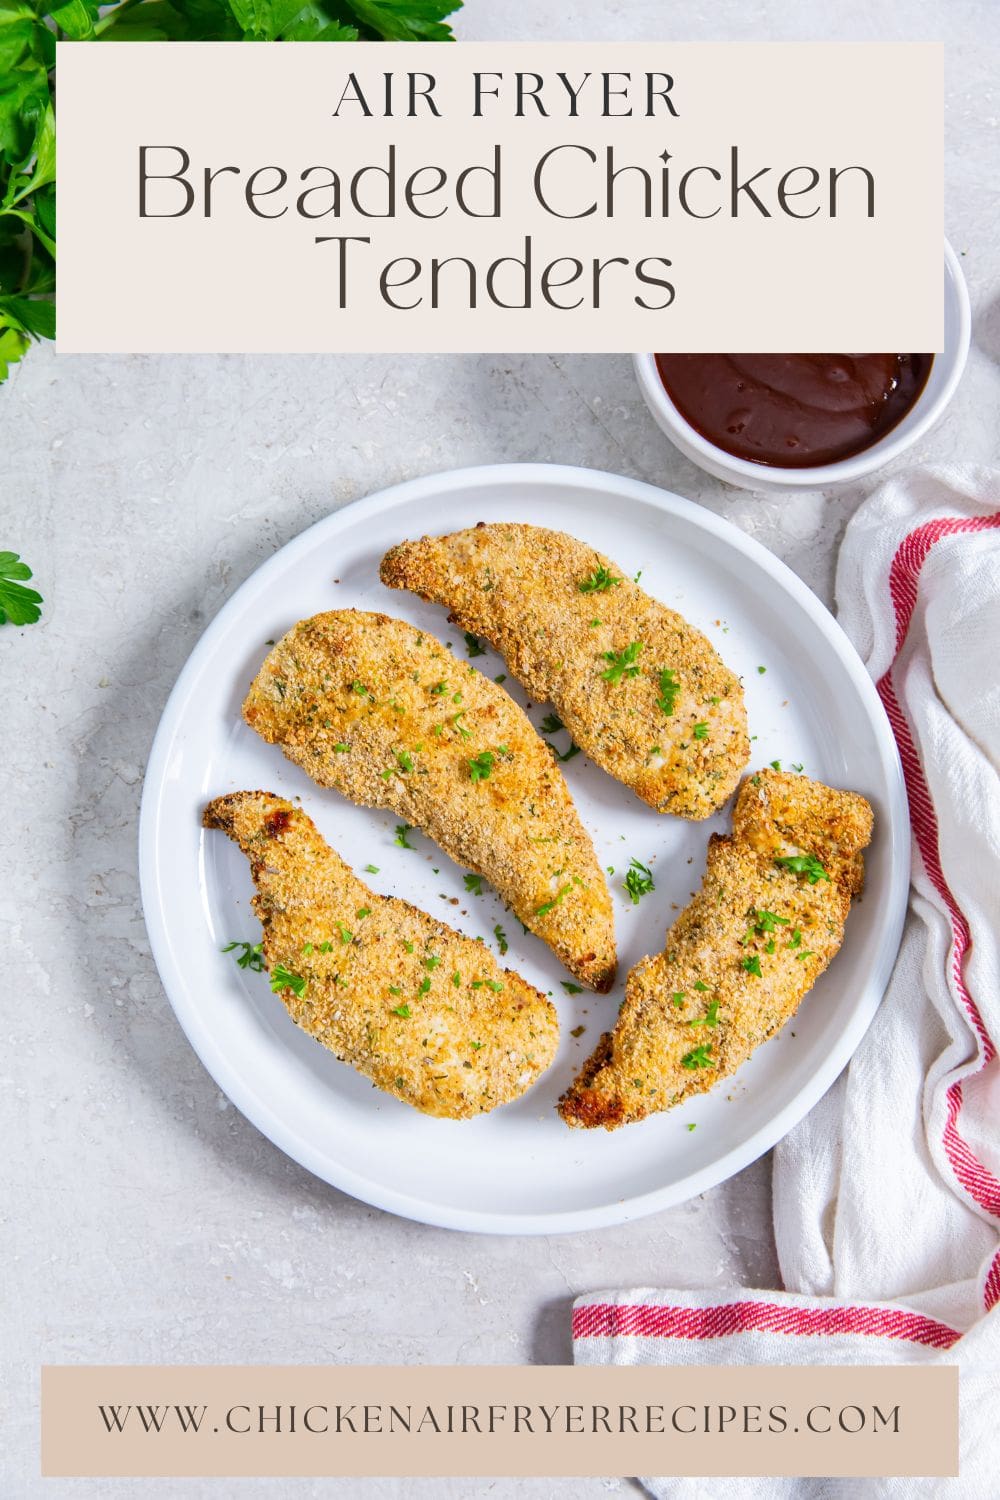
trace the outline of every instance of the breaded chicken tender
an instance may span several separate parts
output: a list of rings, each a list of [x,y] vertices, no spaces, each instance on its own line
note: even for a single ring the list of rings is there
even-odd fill
[[[558,1022],[552,1003],[511,970],[502,970],[484,945],[466,938],[404,901],[374,894],[324,841],[308,816],[288,801],[264,791],[245,791],[217,798],[204,810],[204,826],[223,830],[247,854],[257,892],[252,903],[263,928],[263,957],[274,988],[299,1026],[386,1092],[428,1114],[457,1120],[475,1116],[521,1096],[552,1061],[558,1041]]]
[[[669,1108],[693,1094],[706,1092],[742,1065],[758,1046],[782,1028],[840,947],[851,900],[863,884],[862,851],[870,841],[873,817],[869,803],[858,794],[834,790],[795,774],[762,771],[745,780],[737,797],[731,837],[712,835],[702,889],[673,924],[663,953],[642,960],[628,975],[625,998],[614,1030],[604,1035],[576,1081],[561,1099],[558,1111],[570,1126],[612,1128]]]
[[[411,590],[450,609],[452,621],[492,642],[513,673],[539,702],[551,701],[576,743],[600,766],[658,811],[692,819],[707,818],[729,798],[750,755],[742,686],[703,634],[632,581],[609,559],[568,534],[517,523],[480,524],[472,529],[397,545],[384,556],[379,573],[386,586]]]
[[[605,992],[614,981],[616,958],[612,906],[605,878],[552,752],[508,694],[428,634],[403,621],[379,614],[348,610],[325,613],[299,623],[269,652],[242,707],[246,722],[323,786],[333,787],[358,804],[389,809],[433,838],[453,859],[488,879],[526,927],[539,936],[582,983]]]

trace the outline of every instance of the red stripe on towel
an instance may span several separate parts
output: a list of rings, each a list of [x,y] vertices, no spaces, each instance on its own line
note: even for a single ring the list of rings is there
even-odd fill
[[[897,741],[906,783],[914,834],[927,875],[948,911],[952,929],[950,964],[954,988],[980,1041],[983,1068],[995,1058],[996,1046],[964,981],[964,962],[972,942],[968,923],[945,879],[940,857],[937,817],[909,725],[897,698],[890,668],[876,685]],[[890,567],[889,587],[896,618],[896,659],[906,639],[917,601],[920,572],[932,547],[942,538],[1000,528],[1000,514],[974,518],[942,518],[918,528],[901,542]],[[959,1132],[957,1123],[963,1101],[961,1081],[955,1081],[947,1091],[948,1110],[942,1145],[958,1182],[980,1208],[1000,1218],[1000,1182],[976,1157]],[[993,1287],[992,1301],[1000,1297],[1000,1287]],[[996,1263],[991,1274],[1000,1278]]]
[[[894,1308],[855,1306],[830,1306],[806,1308],[748,1300],[703,1307],[637,1304],[625,1305],[600,1303],[578,1306],[573,1312],[573,1337],[644,1337],[702,1340],[755,1332],[798,1336],[863,1335],[902,1340],[940,1349],[950,1348],[961,1336],[957,1330],[925,1315]]]

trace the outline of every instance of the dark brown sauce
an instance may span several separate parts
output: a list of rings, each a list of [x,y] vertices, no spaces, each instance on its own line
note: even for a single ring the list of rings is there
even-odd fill
[[[836,462],[869,448],[899,423],[923,391],[933,360],[932,354],[656,354],[656,363],[662,383],[678,411],[699,433],[718,448],[747,461],[783,468],[808,467]]]

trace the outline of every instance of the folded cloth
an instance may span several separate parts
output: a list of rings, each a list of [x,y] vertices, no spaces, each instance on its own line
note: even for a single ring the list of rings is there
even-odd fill
[[[874,677],[901,752],[914,837],[911,900],[901,951],[879,1013],[844,1076],[774,1151],[774,1226],[784,1292],[737,1289],[723,1295],[655,1289],[595,1293],[578,1299],[573,1314],[574,1355],[581,1364],[851,1364],[940,1363],[960,1366],[961,1469],[959,1479],[646,1479],[650,1492],[676,1500],[793,1496],[805,1500],[944,1495],[980,1500],[1000,1494],[1000,942],[1000,471],[951,468],[911,473],[889,482],[863,504],[848,526],[839,560],[836,588],[839,618]]]

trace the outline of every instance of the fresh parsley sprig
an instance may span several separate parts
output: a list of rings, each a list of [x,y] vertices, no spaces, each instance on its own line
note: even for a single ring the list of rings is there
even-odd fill
[[[454,37],[446,18],[459,9],[463,0],[121,0],[110,6],[98,0],[63,0],[55,5],[39,0],[6,0],[0,6],[0,383],[34,340],[55,338],[56,219],[55,41],[316,41],[451,41]]]
[[[40,605],[43,601],[41,596],[36,590],[24,587],[24,581],[32,577],[32,570],[13,551],[0,551],[0,624],[9,623],[16,626],[36,623],[40,617]],[[0,334],[0,346],[2,346],[2,334]],[[4,376],[0,370],[0,380]]]

